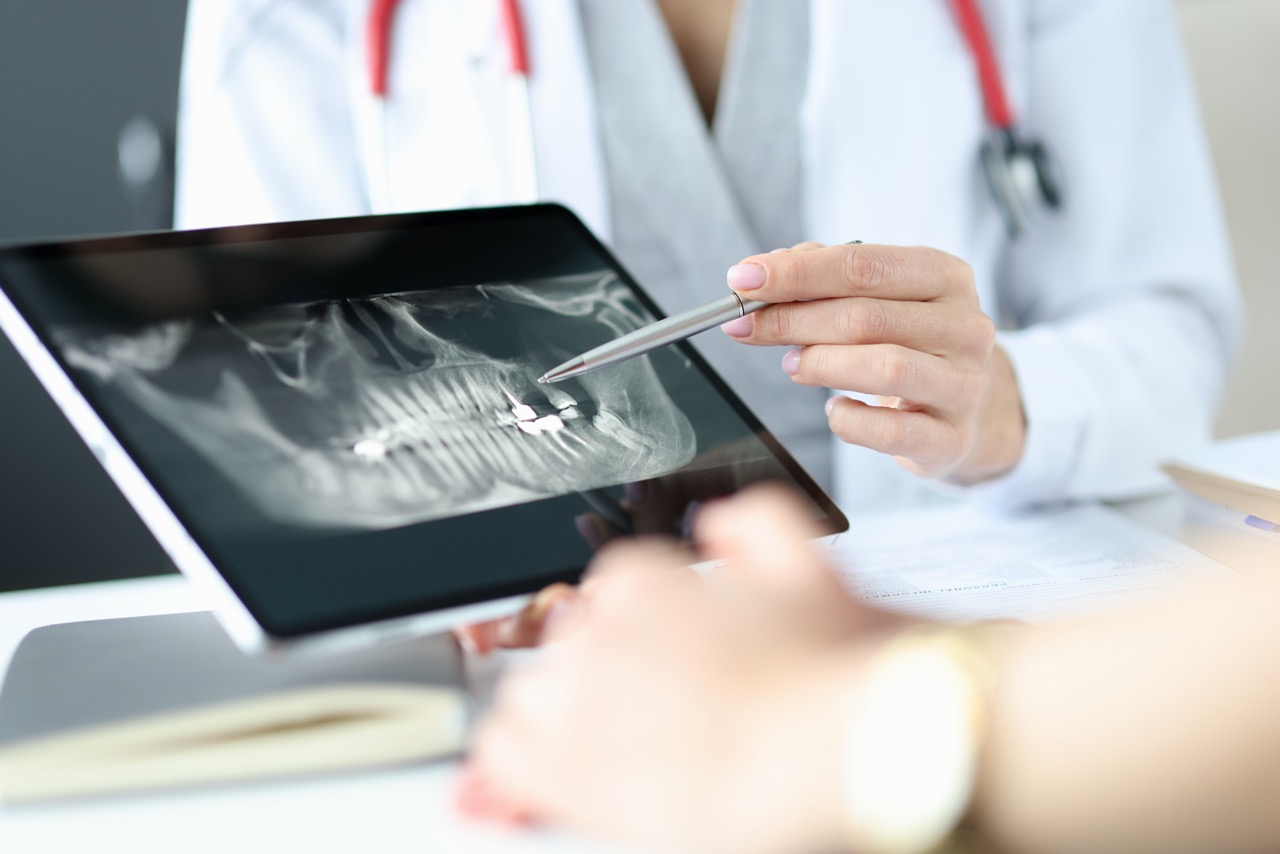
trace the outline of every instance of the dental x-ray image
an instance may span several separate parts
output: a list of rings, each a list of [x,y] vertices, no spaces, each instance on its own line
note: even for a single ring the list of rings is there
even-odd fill
[[[58,336],[67,361],[118,391],[200,453],[266,517],[282,524],[314,528],[378,530],[657,477],[687,464],[697,451],[694,429],[664,389],[647,357],[554,386],[534,381],[546,368],[593,343],[625,333],[649,320],[613,272],[604,271],[524,284],[500,283],[263,307],[237,315],[221,312],[152,325],[134,333],[86,337],[66,329]]]

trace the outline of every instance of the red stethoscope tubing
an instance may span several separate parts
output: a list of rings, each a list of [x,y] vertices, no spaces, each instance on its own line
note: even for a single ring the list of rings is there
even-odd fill
[[[526,78],[530,76],[530,66],[527,42],[518,0],[500,0],[500,8],[503,31],[508,50],[509,72]]]
[[[395,14],[401,0],[372,0],[367,18],[366,35],[370,85],[372,93],[378,97],[385,97],[388,92],[388,75],[390,62],[391,38]],[[530,74],[529,52],[518,0],[500,0],[499,6],[502,29],[508,55],[508,69],[510,73],[527,78]]]
[[[373,0],[370,6],[366,24],[366,55],[369,65],[369,74],[371,91],[375,96],[385,97],[388,90],[387,83],[389,64],[391,29],[394,16],[399,0]]]
[[[1013,128],[1014,118],[998,63],[985,22],[976,0],[949,0],[959,26],[976,64],[987,118],[991,125],[1005,132]],[[372,93],[380,98],[387,95],[391,35],[394,16],[400,0],[372,0],[367,21],[367,37],[370,83]],[[509,72],[527,78],[530,74],[529,52],[518,0],[500,0],[499,5],[503,34],[508,53]]]
[[[993,126],[1002,131],[1010,131],[1014,126],[1014,115],[1004,85],[997,58],[990,39],[989,32],[976,0],[949,0],[977,68],[987,120]]]

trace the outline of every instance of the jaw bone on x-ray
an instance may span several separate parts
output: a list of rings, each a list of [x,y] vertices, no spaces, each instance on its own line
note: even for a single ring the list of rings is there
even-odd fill
[[[548,367],[604,339],[633,329],[647,320],[630,307],[630,292],[610,273],[556,279],[530,285],[496,284],[262,308],[245,315],[166,322],[127,336],[59,336],[68,359],[120,393],[182,438],[230,481],[266,518],[288,525],[372,530],[395,527],[659,476],[686,464],[697,451],[693,428],[665,391],[647,357],[559,385],[540,385],[534,380]]]

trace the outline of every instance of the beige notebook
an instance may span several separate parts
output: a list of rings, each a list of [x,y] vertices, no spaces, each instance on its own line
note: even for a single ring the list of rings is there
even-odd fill
[[[1237,437],[1216,442],[1166,463],[1163,468],[1180,487],[1205,499],[1276,524],[1280,524],[1280,430]]]
[[[448,638],[438,637],[325,658],[258,659],[245,656],[233,646],[208,614],[191,614],[67,624],[36,629],[18,647],[0,695],[0,798],[9,803],[205,784],[413,762],[457,754],[463,748],[469,715],[456,648]]]

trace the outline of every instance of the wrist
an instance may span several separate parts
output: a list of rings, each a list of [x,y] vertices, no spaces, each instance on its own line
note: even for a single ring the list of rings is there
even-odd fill
[[[967,456],[946,479],[960,486],[971,486],[1001,477],[1012,471],[1022,458],[1026,443],[1027,421],[1016,374],[1008,354],[1001,347],[995,346],[990,361],[990,379],[981,406],[981,414],[974,447]]]

